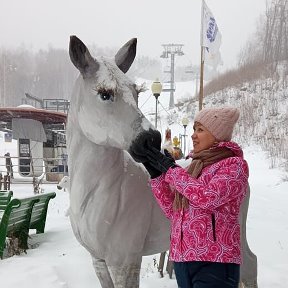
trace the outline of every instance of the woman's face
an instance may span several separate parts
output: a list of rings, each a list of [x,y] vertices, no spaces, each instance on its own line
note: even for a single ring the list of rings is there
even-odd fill
[[[193,142],[194,152],[195,153],[197,153],[203,150],[209,149],[210,148],[215,144],[216,140],[216,138],[201,124],[197,122],[195,122],[193,128],[194,132],[191,137]]]

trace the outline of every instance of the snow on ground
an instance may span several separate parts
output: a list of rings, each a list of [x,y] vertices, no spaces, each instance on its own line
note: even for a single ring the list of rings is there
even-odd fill
[[[43,184],[44,192],[56,191],[58,196],[50,201],[45,234],[40,235],[32,234],[29,243],[35,248],[27,250],[27,254],[4,259],[0,261],[0,271],[1,287],[10,288],[20,287],[25,288],[37,287],[46,288],[58,288],[62,287],[77,288],[81,287],[90,288],[101,288],[93,269],[89,254],[76,240],[71,230],[69,218],[64,215],[69,206],[69,194],[57,189],[55,184]],[[248,240],[251,248],[258,256],[259,282],[259,288],[286,288],[288,281],[288,211],[287,207],[288,199],[288,182],[283,181],[284,173],[277,169],[269,170],[269,163],[264,152],[257,146],[247,147],[244,151],[250,166],[250,178],[251,192],[250,207],[247,225]],[[175,277],[171,280],[167,274],[161,279],[154,264],[154,259],[159,260],[159,255],[153,255],[143,258],[141,274],[141,288],[155,287],[160,288],[168,288],[177,287]],[[32,194],[32,184],[14,184],[12,187],[15,197],[23,197]]]

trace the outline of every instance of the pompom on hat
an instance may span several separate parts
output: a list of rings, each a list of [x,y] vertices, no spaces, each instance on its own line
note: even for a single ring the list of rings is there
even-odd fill
[[[209,130],[210,133],[219,141],[230,141],[232,137],[233,129],[235,124],[239,118],[240,114],[239,110],[237,108],[229,107],[223,107],[219,108],[206,108],[199,111],[194,120],[194,121],[199,123]]]

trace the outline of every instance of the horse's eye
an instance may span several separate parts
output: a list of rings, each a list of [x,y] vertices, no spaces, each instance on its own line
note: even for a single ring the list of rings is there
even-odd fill
[[[102,91],[98,93],[100,94],[100,96],[103,101],[107,101],[109,100],[113,102],[114,100],[114,96],[110,93],[107,91]]]

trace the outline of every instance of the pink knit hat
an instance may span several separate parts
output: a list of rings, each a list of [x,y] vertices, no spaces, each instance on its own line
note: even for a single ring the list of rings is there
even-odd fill
[[[199,122],[201,124],[210,131],[215,138],[219,141],[231,141],[234,126],[238,119],[240,114],[239,110],[237,108],[229,107],[223,107],[221,108],[206,108],[201,110],[196,116],[194,120],[195,122]]]

